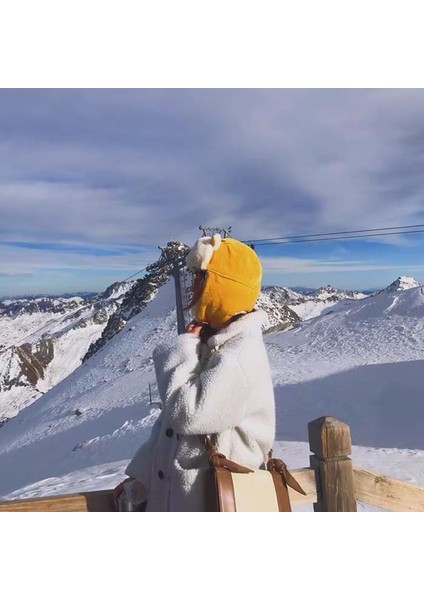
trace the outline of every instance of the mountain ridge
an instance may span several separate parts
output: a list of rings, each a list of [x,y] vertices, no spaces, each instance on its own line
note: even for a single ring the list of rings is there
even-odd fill
[[[27,301],[12,301],[0,304],[0,320],[3,332],[0,336],[0,421],[10,418],[41,396],[107,345],[123,328],[153,300],[161,287],[169,282],[172,267],[168,264],[177,258],[183,259],[189,247],[172,239],[161,251],[160,259],[148,267],[143,278],[132,281],[113,283],[104,291],[91,298],[84,298],[72,295],[67,298],[38,296]],[[366,295],[360,293],[343,290],[328,285],[317,289],[313,294],[297,292],[284,286],[263,286],[256,306],[268,314],[267,333],[289,329],[301,321],[317,317],[330,311],[340,302],[355,302]],[[411,278],[402,276],[385,289],[386,293],[397,285],[412,285]],[[12,331],[9,345],[5,340],[7,336],[7,325]],[[16,325],[22,322],[22,335],[17,334]]]
[[[342,302],[330,312],[306,321],[298,321],[285,331],[271,332],[264,336],[270,362],[276,398],[277,449],[283,444],[306,441],[306,423],[323,414],[334,414],[352,427],[352,440],[365,446],[392,448],[384,455],[389,461],[400,448],[416,448],[408,451],[409,461],[415,456],[422,462],[422,421],[421,374],[424,361],[424,289],[418,288]],[[65,379],[14,418],[3,425],[0,432],[0,495],[28,495],[63,492],[63,481],[70,481],[67,491],[110,487],[121,478],[128,460],[147,437],[159,413],[155,374],[151,356],[154,346],[164,341],[170,342],[177,337],[173,282],[168,280],[146,307],[125,324],[121,332]],[[367,450],[368,465],[378,453]],[[150,404],[149,386],[153,396]]]

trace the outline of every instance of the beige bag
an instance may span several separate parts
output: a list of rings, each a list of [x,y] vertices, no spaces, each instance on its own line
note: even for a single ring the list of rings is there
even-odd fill
[[[291,507],[288,490],[288,485],[303,495],[307,495],[288,470],[286,465],[282,460],[272,458],[270,453],[266,469],[253,470],[238,464],[228,459],[222,454],[218,453],[208,436],[200,436],[208,454],[210,468],[207,474],[206,483],[206,511],[211,512],[291,512]]]

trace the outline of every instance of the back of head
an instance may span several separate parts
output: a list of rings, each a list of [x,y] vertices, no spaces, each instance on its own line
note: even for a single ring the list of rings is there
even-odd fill
[[[197,321],[207,323],[217,329],[225,325],[234,315],[251,311],[254,307],[260,291],[262,271],[261,264],[255,252],[245,244],[232,238],[222,238],[218,233],[213,236],[200,238],[195,244],[188,255],[186,261],[187,266],[190,270],[206,272],[206,280],[200,297],[194,308],[194,316]]]

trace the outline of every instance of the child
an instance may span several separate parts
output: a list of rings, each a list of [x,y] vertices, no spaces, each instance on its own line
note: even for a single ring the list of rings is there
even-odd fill
[[[265,312],[253,309],[260,291],[262,269],[259,259],[253,250],[241,242],[216,235],[198,239],[187,257],[187,266],[194,275],[192,307],[195,318],[174,342],[157,346],[153,354],[158,387],[163,409],[152,430],[149,440],[139,449],[126,469],[129,478],[124,486],[133,502],[147,501],[146,511],[205,511],[205,490],[204,475],[209,466],[206,451],[200,435],[212,434],[216,449],[232,461],[253,469],[264,467],[274,441],[275,427],[275,411],[273,387],[268,359],[262,336],[262,327],[266,317]],[[121,483],[116,493],[123,488]]]

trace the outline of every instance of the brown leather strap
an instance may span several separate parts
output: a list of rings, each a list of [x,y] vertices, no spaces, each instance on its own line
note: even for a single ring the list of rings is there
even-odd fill
[[[209,462],[212,467],[219,468],[224,468],[230,472],[237,473],[251,473],[255,472],[251,469],[243,466],[228,459],[224,455],[217,452],[209,452]]]
[[[228,469],[221,467],[214,468],[216,484],[218,512],[236,512],[236,506],[234,488],[231,473]]]
[[[238,473],[250,473],[255,472],[251,469],[243,466],[229,459],[224,455],[216,451],[215,447],[210,440],[209,436],[203,435],[198,437],[200,438],[207,451],[210,466],[216,468],[224,468],[231,472]]]
[[[209,436],[204,435],[198,437],[206,448],[212,473],[208,474],[207,479],[208,485],[206,494],[207,506],[207,511],[232,512],[236,512],[236,505],[234,489],[231,473],[252,473],[254,471],[228,459],[222,454],[217,451]],[[306,495],[306,493],[288,470],[287,465],[280,459],[275,459],[271,458],[273,452],[270,452],[270,457],[267,463],[267,470],[271,472],[278,503],[279,512],[291,512],[291,505],[287,486],[289,486],[301,494]],[[214,479],[210,480],[213,474]]]
[[[279,472],[274,470],[270,471],[273,478],[275,491],[276,493],[279,511],[280,512],[291,512],[291,507],[288,490],[287,486],[283,478]]]
[[[204,476],[205,494],[205,512],[218,512],[220,511],[218,499],[218,491],[216,479],[215,474],[215,469],[206,469]]]
[[[280,474],[286,484],[296,491],[301,494],[306,495],[306,493],[299,484],[289,471],[286,464],[280,459],[270,459],[267,464],[267,469],[272,472],[276,472]]]

